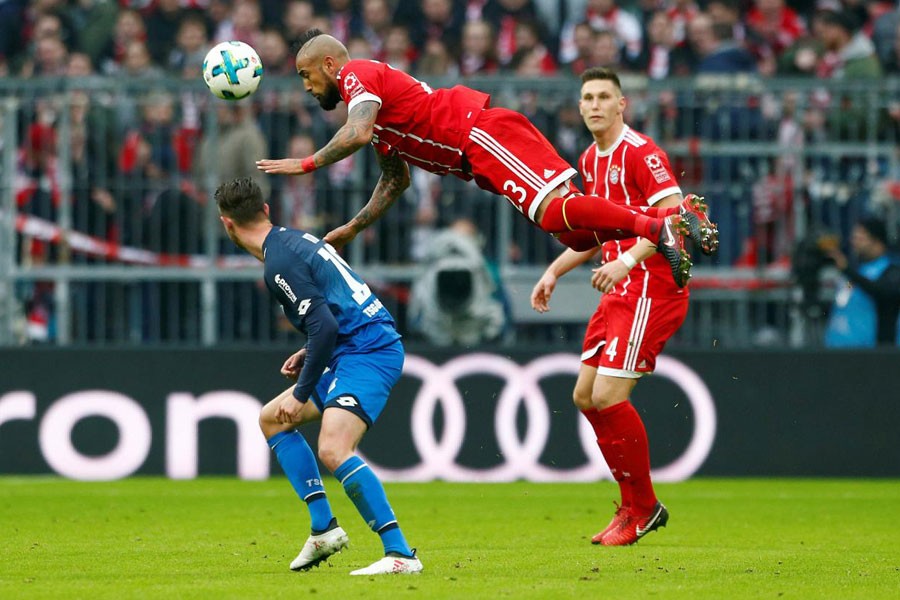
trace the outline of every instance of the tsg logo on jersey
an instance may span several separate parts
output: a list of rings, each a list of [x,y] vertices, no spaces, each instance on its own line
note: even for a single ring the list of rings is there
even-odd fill
[[[287,282],[280,274],[276,274],[274,280],[278,286],[286,295],[291,302],[296,302],[297,298],[290,286]]]
[[[669,174],[666,170],[660,157],[656,153],[646,156],[644,159],[653,176],[657,183],[662,183],[671,179]]]

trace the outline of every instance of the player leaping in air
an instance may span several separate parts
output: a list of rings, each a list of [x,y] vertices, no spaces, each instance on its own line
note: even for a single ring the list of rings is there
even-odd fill
[[[328,233],[324,240],[341,247],[383,215],[409,184],[409,163],[439,175],[451,174],[465,180],[473,179],[483,189],[505,197],[525,217],[575,250],[587,250],[606,240],[640,236],[649,239],[667,259],[677,284],[684,287],[690,277],[691,263],[681,236],[691,237],[703,247],[712,247],[717,229],[707,226],[706,212],[686,204],[670,208],[646,207],[639,212],[580,193],[570,180],[577,174],[527,118],[512,110],[489,107],[489,95],[463,86],[437,90],[384,63],[370,60],[351,60],[344,44],[314,28],[300,37],[295,64],[305,88],[325,110],[333,110],[341,100],[347,104],[349,118],[330,141],[310,157],[257,161],[258,169],[271,174],[300,175],[343,159],[370,142],[374,145],[382,173],[368,203],[347,223]]]

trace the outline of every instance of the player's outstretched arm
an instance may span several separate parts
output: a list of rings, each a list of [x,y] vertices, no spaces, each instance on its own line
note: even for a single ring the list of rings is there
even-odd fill
[[[549,302],[559,277],[592,258],[599,248],[579,252],[568,248],[549,265],[532,290],[531,299],[531,306],[536,312],[543,313],[549,311]]]
[[[393,204],[410,184],[410,174],[408,165],[396,154],[385,156],[376,152],[376,156],[381,168],[382,173],[369,201],[348,223],[332,230],[323,238],[326,242],[336,247],[340,247],[350,242],[360,232],[379,219]]]
[[[285,159],[263,159],[256,162],[257,168],[268,174],[297,175],[308,173],[314,170],[337,162],[350,155],[371,142],[373,135],[375,121],[380,107],[376,101],[365,101],[358,104],[349,112],[347,122],[340,128],[326,145],[311,156],[300,159],[291,158]]]

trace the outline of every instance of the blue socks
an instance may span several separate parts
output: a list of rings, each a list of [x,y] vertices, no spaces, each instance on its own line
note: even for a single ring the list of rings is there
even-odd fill
[[[333,518],[331,508],[326,497],[316,459],[304,437],[296,429],[275,434],[268,440],[268,444],[275,453],[276,457],[292,486],[300,498],[307,503],[311,519],[311,528],[314,534],[327,530]]]
[[[342,484],[346,493],[370,528],[380,535],[386,553],[395,553],[405,556],[412,556],[412,552],[401,531],[391,508],[380,480],[363,460],[356,456],[352,456],[335,470],[334,475]]]

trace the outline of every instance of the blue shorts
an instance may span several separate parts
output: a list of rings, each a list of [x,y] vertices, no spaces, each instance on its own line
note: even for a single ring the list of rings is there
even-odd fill
[[[354,353],[341,355],[325,370],[312,395],[312,400],[321,412],[330,407],[341,408],[357,414],[370,428],[377,419],[385,407],[389,394],[401,375],[405,356],[404,347],[399,339],[393,344],[368,353]]]

